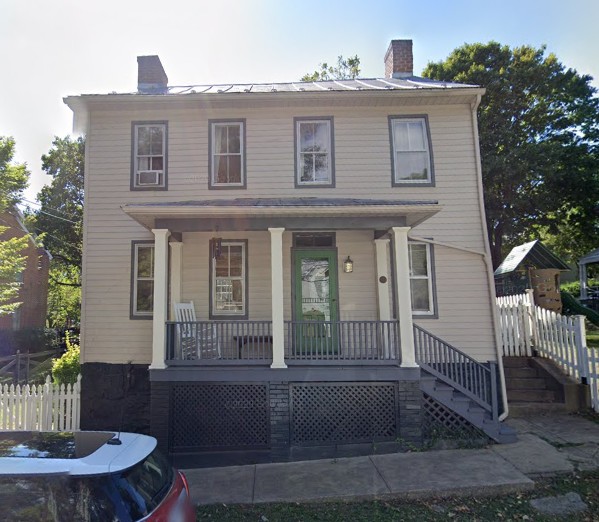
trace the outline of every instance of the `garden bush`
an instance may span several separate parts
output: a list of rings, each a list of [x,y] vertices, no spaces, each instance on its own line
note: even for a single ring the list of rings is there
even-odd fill
[[[73,384],[75,383],[80,372],[80,349],[79,345],[71,341],[70,337],[67,334],[66,342],[67,348],[64,354],[59,358],[53,359],[52,366],[52,371],[53,381],[57,384]]]

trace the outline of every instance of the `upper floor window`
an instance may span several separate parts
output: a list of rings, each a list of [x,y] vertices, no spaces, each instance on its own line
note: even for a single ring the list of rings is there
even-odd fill
[[[434,185],[433,167],[430,137],[428,125],[428,120],[426,116],[412,116],[408,117],[398,116],[391,116],[389,120],[392,149],[393,186],[416,185]]]
[[[426,243],[409,242],[408,246],[409,250],[410,284],[411,290],[412,311],[414,315],[435,315],[435,310],[433,288],[433,270],[431,258],[431,246]]]
[[[334,152],[333,129],[333,117],[325,118],[295,118],[295,127],[296,175],[296,187],[315,186],[334,187]]]
[[[245,175],[245,119],[233,121],[210,121],[210,164],[209,169],[210,175],[209,188],[245,188],[246,184]]]
[[[153,311],[154,271],[154,244],[145,242],[133,242],[132,249],[132,275],[131,318],[151,318]]]
[[[247,241],[233,241],[228,240],[222,241],[219,256],[211,259],[211,304],[210,317],[226,316],[247,317],[247,287],[248,283],[247,266]]]
[[[167,122],[134,122],[132,126],[132,172],[131,189],[135,190],[146,189],[166,189],[167,185]]]

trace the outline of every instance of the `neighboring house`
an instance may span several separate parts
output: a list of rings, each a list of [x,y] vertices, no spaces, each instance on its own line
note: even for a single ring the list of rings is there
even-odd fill
[[[38,246],[33,237],[23,223],[23,217],[17,209],[13,209],[0,214],[0,227],[8,227],[0,237],[0,241],[25,236],[29,238],[28,245],[23,253],[27,258],[24,271],[19,275],[20,290],[18,296],[14,301],[23,303],[13,313],[0,317],[0,354],[14,353],[16,348],[12,332],[29,329],[44,328],[46,323],[48,290],[48,281],[50,254],[44,249]]]
[[[74,111],[75,129],[86,134],[86,159],[82,325],[82,427],[150,430],[173,455],[218,456],[239,461],[297,458],[365,451],[365,443],[393,446],[398,441],[421,443],[425,419],[456,420],[452,408],[501,441],[511,436],[498,425],[501,397],[496,385],[497,331],[494,325],[494,287],[484,221],[476,113],[483,88],[434,81],[413,76],[411,40],[393,40],[385,58],[386,78],[300,83],[170,86],[158,56],[138,57],[138,89],[136,93],[69,96],[64,101]],[[183,314],[180,304],[192,301],[197,321],[182,323]]]

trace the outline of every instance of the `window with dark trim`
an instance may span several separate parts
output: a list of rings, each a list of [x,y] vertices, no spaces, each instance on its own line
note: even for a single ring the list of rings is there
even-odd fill
[[[159,122],[132,122],[132,161],[131,190],[165,190],[167,186],[167,146],[168,142],[167,121]]]
[[[295,131],[295,143],[296,187],[334,187],[334,158],[333,117],[302,118],[294,118]]]
[[[131,293],[131,318],[151,318],[153,313],[154,273],[154,242],[149,242],[135,241],[132,245],[132,270]]]
[[[211,283],[210,318],[227,317],[248,318],[248,275],[247,240],[222,240],[220,254],[216,257],[211,259],[210,265],[211,277]]]
[[[210,120],[209,184],[209,188],[246,188],[245,163],[245,119],[238,120]]]
[[[392,184],[396,186],[417,185],[434,185],[432,150],[427,116],[389,116],[391,151],[391,158],[393,175]]]
[[[413,315],[431,316],[436,314],[435,308],[434,283],[431,248],[431,244],[419,242],[409,242],[408,246],[409,252],[410,286]]]
[[[335,247],[335,232],[326,233],[328,232],[298,232],[292,234],[293,242],[293,247],[306,247],[310,248],[327,247]]]

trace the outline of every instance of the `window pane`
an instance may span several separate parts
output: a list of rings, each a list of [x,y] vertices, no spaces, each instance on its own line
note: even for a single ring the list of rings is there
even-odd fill
[[[153,157],[152,160],[151,164],[152,166],[151,170],[158,171],[162,171],[163,169],[163,157],[161,156],[159,157]]]
[[[228,153],[241,153],[240,134],[240,125],[233,125],[228,127]]]
[[[153,277],[153,247],[148,246],[146,247],[138,247],[137,254],[137,277]]]
[[[422,120],[417,122],[408,122],[409,136],[409,140],[410,146],[409,150],[426,150],[425,143],[424,128]]]
[[[428,279],[413,279],[411,283],[412,307],[414,311],[430,311],[430,304],[428,290]]]
[[[241,155],[234,155],[232,156],[228,156],[228,183],[241,183]]]
[[[146,155],[150,154],[150,135],[149,128],[145,127],[137,127],[137,136],[138,140],[137,147],[137,155]]]
[[[231,309],[237,311],[242,311],[243,307],[243,286],[241,280],[231,280],[232,286],[232,305]]]
[[[157,155],[161,155],[163,152],[162,148],[163,146],[163,128],[158,126],[150,127],[151,135],[151,154]]]
[[[215,271],[217,277],[224,277],[229,276],[229,247],[223,245],[221,254],[215,261]]]
[[[137,170],[140,171],[147,171],[151,170],[150,165],[151,167],[151,158],[149,157],[141,157],[143,158],[138,158],[138,163]]]
[[[328,124],[325,122],[314,124],[314,141],[313,150],[316,152],[328,152],[329,146],[328,147],[329,139]]]
[[[409,145],[407,125],[406,122],[397,122],[397,120],[394,124],[394,139],[395,141],[394,146],[397,151],[404,151],[409,150]]]
[[[242,273],[242,266],[243,262],[242,253],[242,246],[230,246],[230,277],[241,277]]]
[[[300,129],[300,151],[303,152],[309,151],[313,151],[314,141],[314,124],[310,123],[300,123],[299,127]]]
[[[302,154],[300,157],[302,163],[300,167],[301,169],[301,181],[306,182],[313,181],[314,161],[314,156],[311,154]]]
[[[227,153],[227,127],[220,125],[215,125],[214,129],[215,135],[215,140],[214,149],[215,153]]]
[[[154,282],[146,280],[140,280],[137,284],[136,309],[139,312],[151,312],[153,309],[153,288]]]
[[[427,264],[426,245],[420,244],[421,245],[414,244],[409,245],[410,253],[410,276],[428,276]]]
[[[328,181],[329,176],[328,165],[328,156],[325,154],[314,154],[315,174],[315,181]]]
[[[215,164],[214,166],[215,176],[215,183],[228,183],[227,168],[227,156],[214,156],[214,160]]]
[[[398,180],[428,180],[428,156],[426,152],[397,152],[397,163],[396,167],[397,177]]]

